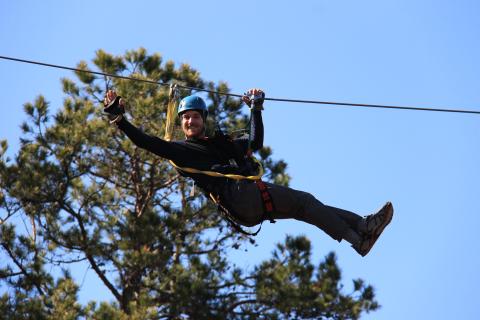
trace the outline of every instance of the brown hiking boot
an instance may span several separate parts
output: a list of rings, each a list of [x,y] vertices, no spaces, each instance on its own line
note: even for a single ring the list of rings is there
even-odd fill
[[[388,202],[376,213],[365,217],[366,228],[366,232],[362,236],[362,241],[357,245],[352,246],[360,255],[365,256],[367,255],[381,234],[385,228],[391,221],[393,217],[393,206],[390,201]]]

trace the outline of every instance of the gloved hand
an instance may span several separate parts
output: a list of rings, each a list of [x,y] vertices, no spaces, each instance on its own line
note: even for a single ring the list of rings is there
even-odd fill
[[[260,89],[255,88],[247,91],[242,98],[243,101],[250,107],[252,107],[252,99],[254,103],[253,107],[253,110],[263,110],[263,104],[265,96],[265,93]]]
[[[104,107],[103,111],[107,114],[110,121],[110,123],[115,123],[119,121],[123,118],[123,114],[125,113],[125,101],[119,96],[117,96],[116,92],[112,90],[108,90],[108,91],[104,99]]]

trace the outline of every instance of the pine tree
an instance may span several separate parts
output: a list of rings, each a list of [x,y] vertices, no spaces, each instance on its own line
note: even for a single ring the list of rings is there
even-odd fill
[[[102,115],[102,100],[107,89],[114,88],[128,103],[128,117],[134,124],[151,134],[163,137],[168,87],[131,80],[95,76],[84,72],[76,72],[77,80],[63,79],[64,105],[51,115],[49,102],[41,96],[23,106],[28,119],[21,127],[23,131],[19,153],[11,160],[6,156],[7,141],[0,143],[0,293],[0,314],[8,319],[256,319],[260,317],[272,319],[358,319],[361,314],[378,308],[372,287],[361,280],[354,280],[352,293],[342,293],[341,275],[334,253],[329,253],[317,267],[310,260],[310,242],[304,237],[287,237],[284,243],[278,245],[271,258],[249,272],[233,266],[228,259],[228,252],[255,241],[234,231],[217,212],[213,205],[200,193],[190,199],[191,183],[178,175],[166,160],[138,148]],[[102,72],[223,92],[229,92],[228,84],[208,82],[202,79],[198,71],[185,64],[176,67],[172,61],[164,62],[159,54],[150,55],[141,47],[117,56],[98,50],[92,64]],[[79,286],[67,271],[74,263],[87,263],[114,297],[114,301],[93,301],[84,306],[78,303]],[[224,130],[231,131],[246,127],[248,119],[239,100],[228,96],[210,93],[206,96],[212,117]],[[289,182],[285,161],[273,161],[271,148],[265,147],[259,154],[267,169],[266,180],[285,185]],[[89,70],[88,62],[79,62],[78,69]],[[50,273],[53,268],[61,269],[63,273]],[[191,93],[183,89],[182,96]]]

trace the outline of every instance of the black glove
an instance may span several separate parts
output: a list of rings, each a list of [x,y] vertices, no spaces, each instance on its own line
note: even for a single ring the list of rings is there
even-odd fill
[[[107,114],[109,119],[111,123],[115,123],[119,121],[123,118],[123,114],[125,113],[125,109],[123,103],[120,103],[121,98],[120,96],[116,96],[114,100],[104,107],[103,111]]]
[[[262,91],[258,89],[252,89],[245,93],[242,99],[247,105],[255,111],[259,110],[263,110],[263,105],[265,97],[265,93]],[[252,100],[253,102],[253,107],[252,104]]]

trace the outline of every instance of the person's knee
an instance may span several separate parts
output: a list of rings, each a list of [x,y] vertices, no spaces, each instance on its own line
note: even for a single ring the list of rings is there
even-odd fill
[[[308,219],[307,216],[312,214],[316,211],[315,209],[319,206],[323,206],[323,204],[319,201],[311,194],[307,192],[299,191],[296,197],[296,202],[295,218],[301,220]]]
[[[314,196],[310,193],[301,191],[301,197],[300,195],[301,203],[305,206],[303,207],[307,208],[311,207],[315,205],[319,205],[323,206],[323,203],[322,203]]]

